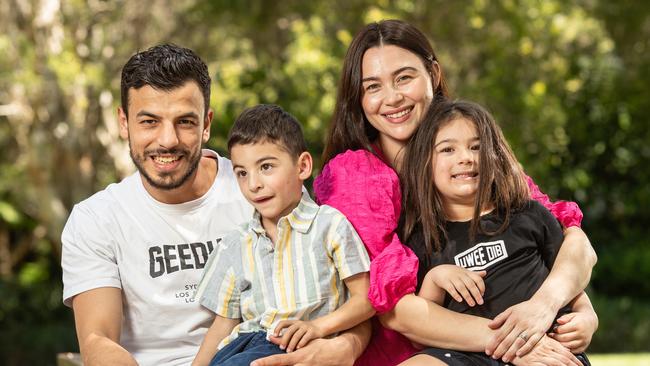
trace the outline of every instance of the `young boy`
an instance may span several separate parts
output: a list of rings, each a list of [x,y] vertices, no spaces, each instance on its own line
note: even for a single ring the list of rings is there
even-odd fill
[[[243,195],[256,209],[251,221],[225,237],[210,257],[196,295],[202,305],[216,313],[215,319],[208,331],[193,364],[198,365],[246,365],[258,358],[303,347],[312,339],[329,336],[354,326],[375,314],[367,298],[369,283],[369,259],[362,242],[347,219],[333,207],[316,205],[303,189],[303,182],[312,175],[312,158],[306,148],[300,125],[291,115],[274,105],[259,105],[242,112],[230,131],[228,143],[235,175]],[[270,336],[281,337],[280,347],[268,341]]]

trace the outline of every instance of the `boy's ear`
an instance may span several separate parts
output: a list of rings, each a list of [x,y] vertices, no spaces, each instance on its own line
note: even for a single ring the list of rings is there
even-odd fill
[[[305,180],[311,177],[313,165],[313,161],[312,157],[310,153],[305,151],[305,152],[301,153],[297,161],[297,165],[299,169],[299,176],[301,180]]]

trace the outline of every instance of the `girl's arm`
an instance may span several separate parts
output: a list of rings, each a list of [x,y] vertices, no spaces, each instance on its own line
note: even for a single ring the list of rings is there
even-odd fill
[[[418,295],[439,305],[443,305],[446,293],[449,293],[452,299],[458,302],[465,302],[470,306],[483,305],[483,295],[485,291],[485,284],[483,278],[488,273],[485,271],[474,272],[453,264],[441,264],[432,268],[425,276]]]
[[[582,292],[571,304],[573,312],[564,315],[557,319],[557,324],[549,335],[556,340],[576,354],[584,352],[589,345],[593,335],[598,327],[598,318],[590,301],[586,293]]]
[[[196,356],[192,363],[192,366],[207,366],[210,362],[217,352],[217,347],[222,340],[229,335],[236,326],[240,323],[241,319],[232,319],[223,317],[216,315],[212,324],[208,330]]]

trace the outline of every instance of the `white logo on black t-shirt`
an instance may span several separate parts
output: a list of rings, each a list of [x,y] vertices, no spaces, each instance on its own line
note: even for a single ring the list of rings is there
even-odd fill
[[[494,264],[508,257],[504,241],[499,239],[498,241],[479,243],[473,247],[458,254],[454,258],[455,264],[472,271],[479,271],[485,269]]]

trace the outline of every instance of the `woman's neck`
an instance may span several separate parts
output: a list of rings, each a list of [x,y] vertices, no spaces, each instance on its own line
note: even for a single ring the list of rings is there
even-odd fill
[[[380,135],[377,141],[379,147],[385,158],[387,163],[391,166],[398,172],[401,167],[404,150],[406,143],[398,140],[391,139],[383,135]]]

